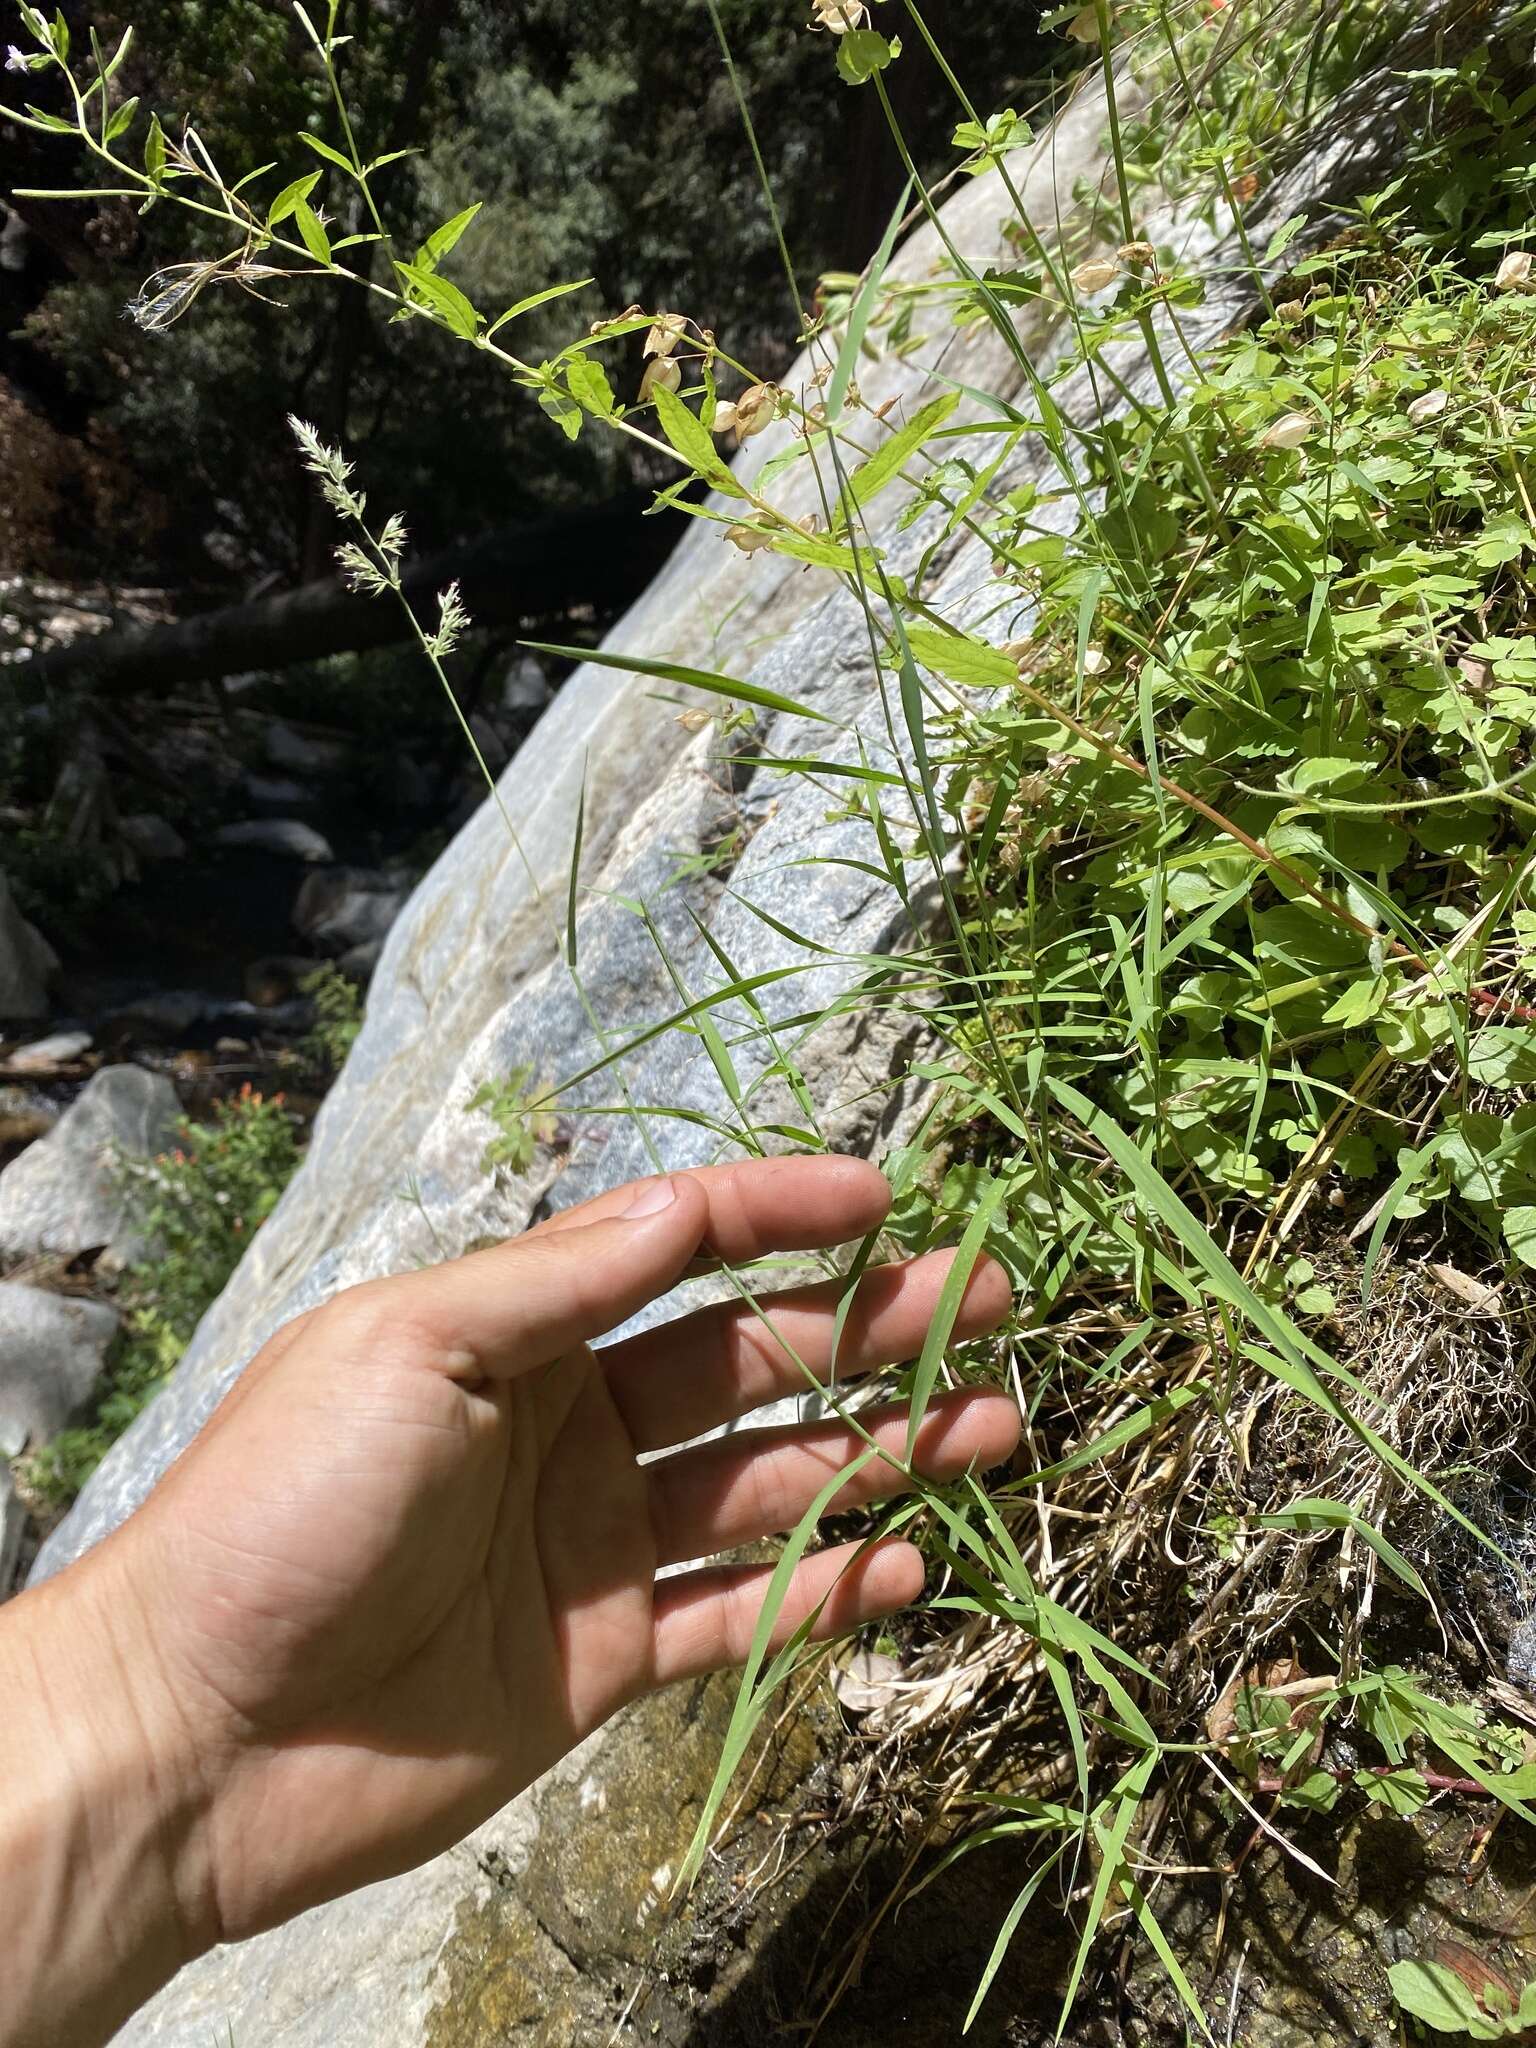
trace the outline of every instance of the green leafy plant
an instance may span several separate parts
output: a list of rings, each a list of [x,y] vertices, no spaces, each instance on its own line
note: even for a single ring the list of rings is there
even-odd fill
[[[316,1011],[314,1025],[300,1046],[301,1054],[322,1071],[336,1071],[343,1065],[361,1029],[363,1018],[363,995],[358,986],[332,963],[327,963],[301,983],[301,992],[309,997]]]
[[[1536,1982],[1528,1983],[1515,2001],[1496,1974],[1483,1966],[1479,1988],[1474,1989],[1467,1979],[1469,1974],[1438,1961],[1411,1959],[1394,1963],[1387,1974],[1398,2007],[1436,2032],[1481,2040],[1524,2038],[1536,2023]]]
[[[466,1103],[467,1111],[484,1113],[496,1127],[496,1135],[487,1145],[482,1156],[482,1170],[489,1173],[501,1167],[515,1176],[528,1170],[541,1146],[549,1144],[559,1124],[552,1098],[535,1084],[533,1068],[520,1065],[500,1080],[485,1083]]]
[[[248,1087],[217,1107],[208,1122],[184,1121],[176,1149],[148,1161],[122,1156],[117,1168],[129,1194],[135,1230],[152,1250],[126,1274],[121,1299],[125,1319],[88,1421],[59,1435],[28,1461],[28,1481],[43,1498],[60,1506],[74,1498],[111,1446],[154,1396],[179,1361],[202,1316],[218,1295],[300,1163],[293,1122],[280,1096],[266,1097]]]

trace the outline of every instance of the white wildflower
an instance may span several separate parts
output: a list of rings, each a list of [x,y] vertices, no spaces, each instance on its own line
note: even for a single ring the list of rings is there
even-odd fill
[[[1089,645],[1084,650],[1082,664],[1084,675],[1095,676],[1104,672],[1110,665],[1109,658],[1104,649],[1097,645]]]
[[[1507,253],[1501,261],[1495,274],[1494,288],[1501,291],[1528,291],[1536,288],[1536,282],[1533,278],[1533,269],[1536,265],[1536,259],[1530,251],[1518,250]]]
[[[32,61],[28,54],[14,45],[7,45],[4,69],[8,72],[29,72],[32,68]]]

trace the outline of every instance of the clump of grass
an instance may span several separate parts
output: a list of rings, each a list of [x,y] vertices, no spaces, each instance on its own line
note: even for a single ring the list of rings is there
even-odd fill
[[[1023,1467],[989,1486],[923,1488],[892,1519],[926,1545],[945,1587],[914,1631],[868,1785],[925,1783],[923,1827],[956,1857],[1022,1835],[1040,1850],[969,2011],[974,2020],[1007,1943],[1050,1885],[1082,1931],[1064,1992],[1064,2026],[1108,1921],[1132,1919],[1201,2029],[1207,1995],[1158,1923],[1156,1857],[1180,1798],[1197,1785],[1271,1828],[1359,1800],[1408,1819],[1432,1797],[1477,1797],[1536,1821],[1531,1766],[1487,1705],[1500,1641],[1442,1597],[1451,1552],[1510,1560],[1467,1509],[1496,1495],[1529,1393],[1512,1319],[1529,1311],[1536,1254],[1536,906],[1530,902],[1533,567],[1529,82],[1516,55],[1534,10],[1512,5],[1495,38],[1376,0],[1269,8],[1095,3],[1070,28],[1124,60],[1101,71],[1111,171],[1063,235],[1026,205],[1029,125],[957,98],[957,173],[994,176],[1016,264],[980,275],[953,241],[907,150],[884,79],[901,52],[867,7],[817,9],[844,79],[876,100],[946,260],[917,286],[886,287],[899,218],[862,278],[838,280],[805,322],[814,371],[801,391],[766,385],[693,320],[633,309],[533,365],[495,339],[526,307],[489,321],[440,270],[475,209],[469,206],[413,254],[394,250],[341,99],[336,5],[310,37],[335,93],[347,147],[259,201],[153,126],[141,168],[112,149],[133,118],[74,75],[58,30],[24,9],[45,64],[67,73],[80,138],[132,190],[213,209],[233,239],[139,308],[163,325],[211,283],[324,271],[456,334],[534,388],[562,432],[618,431],[719,502],[680,502],[744,552],[774,551],[838,581],[864,614],[876,706],[862,731],[829,735],[819,710],[729,675],[609,654],[596,657],[726,701],[731,740],[766,712],[817,719],[815,756],[751,761],[758,774],[835,775],[839,805],[868,824],[871,864],[903,902],[939,905],[899,965],[851,963],[845,1005],[905,1009],[928,1035],[929,1109],[917,1138],[892,1159],[895,1243],[959,1246],[931,1339],[902,1382],[917,1419],[941,1376],[1007,1376],[1030,1420]],[[722,1144],[821,1143],[797,1048],[816,1027],[720,955],[721,983],[700,995],[672,968],[679,1008],[616,1046],[578,966],[579,826],[565,918],[545,909],[602,1055],[539,1095],[522,1073],[480,1095],[519,1169],[549,1135],[539,1120],[666,1028],[693,1034],[719,1077]],[[855,372],[881,349],[915,357],[969,323],[989,324],[1008,355],[1010,395],[949,387],[907,420],[865,410]],[[1348,118],[1366,142],[1408,108],[1415,136],[1390,184],[1279,217],[1266,197]],[[346,573],[399,603],[403,524],[370,524],[341,454],[299,429],[306,460],[348,528]],[[765,1617],[689,1869],[697,1870],[753,1726],[806,1655],[802,1637],[770,1660]],[[1000,1344],[951,1354],[954,1303],[983,1249],[1010,1266],[1021,1309]],[[313,203],[324,175],[356,185],[392,264],[387,285],[347,270]],[[1206,213],[1226,264],[1218,308],[1163,226],[1169,194]],[[1429,1624],[1440,1606],[1463,1658],[1459,1685],[1431,1684],[1383,1646]],[[962,535],[989,557],[992,586],[960,616],[945,611],[931,566]],[[893,574],[873,509],[899,483],[930,542],[914,574]],[[636,403],[618,398],[600,351],[643,331],[649,367]],[[722,454],[777,417],[794,435],[749,485]],[[773,480],[796,463],[815,472],[822,516],[797,524],[775,506]],[[440,681],[465,622],[453,592],[416,638]],[[814,1535],[811,1516],[791,1536],[776,1588]],[[903,0],[903,32],[933,42],[917,0]]]

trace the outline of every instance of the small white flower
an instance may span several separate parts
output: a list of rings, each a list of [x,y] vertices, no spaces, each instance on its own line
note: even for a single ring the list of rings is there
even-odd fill
[[[1090,676],[1101,674],[1110,666],[1109,658],[1102,647],[1095,645],[1088,645],[1084,650],[1082,664],[1084,674]]]
[[[1536,289],[1532,274],[1536,259],[1530,251],[1519,250],[1507,253],[1499,264],[1494,280],[1495,289],[1502,291],[1525,291]]]
[[[1439,416],[1448,406],[1448,393],[1442,388],[1435,388],[1425,392],[1413,400],[1406,408],[1406,415],[1411,423],[1420,424]]]
[[[7,45],[4,69],[8,72],[30,72],[31,62],[28,54],[14,45]]]
[[[1310,437],[1317,425],[1316,416],[1303,410],[1286,414],[1274,422],[1260,438],[1259,445],[1264,448],[1291,450],[1298,448]]]

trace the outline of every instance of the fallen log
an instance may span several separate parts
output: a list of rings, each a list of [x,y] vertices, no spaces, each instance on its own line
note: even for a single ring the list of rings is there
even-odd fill
[[[279,670],[329,655],[398,644],[411,638],[410,626],[397,600],[353,592],[335,578],[253,602],[199,613],[170,623],[132,626],[88,635],[0,669],[0,689],[11,688],[23,702],[40,702],[62,690],[102,697],[143,695],[259,669]],[[476,624],[538,626],[588,604],[601,619],[615,614],[649,584],[678,535],[677,518],[639,516],[646,497],[635,493],[600,507],[551,516],[530,525],[500,529],[406,567],[405,590],[425,624],[435,623],[437,592],[455,581]]]

